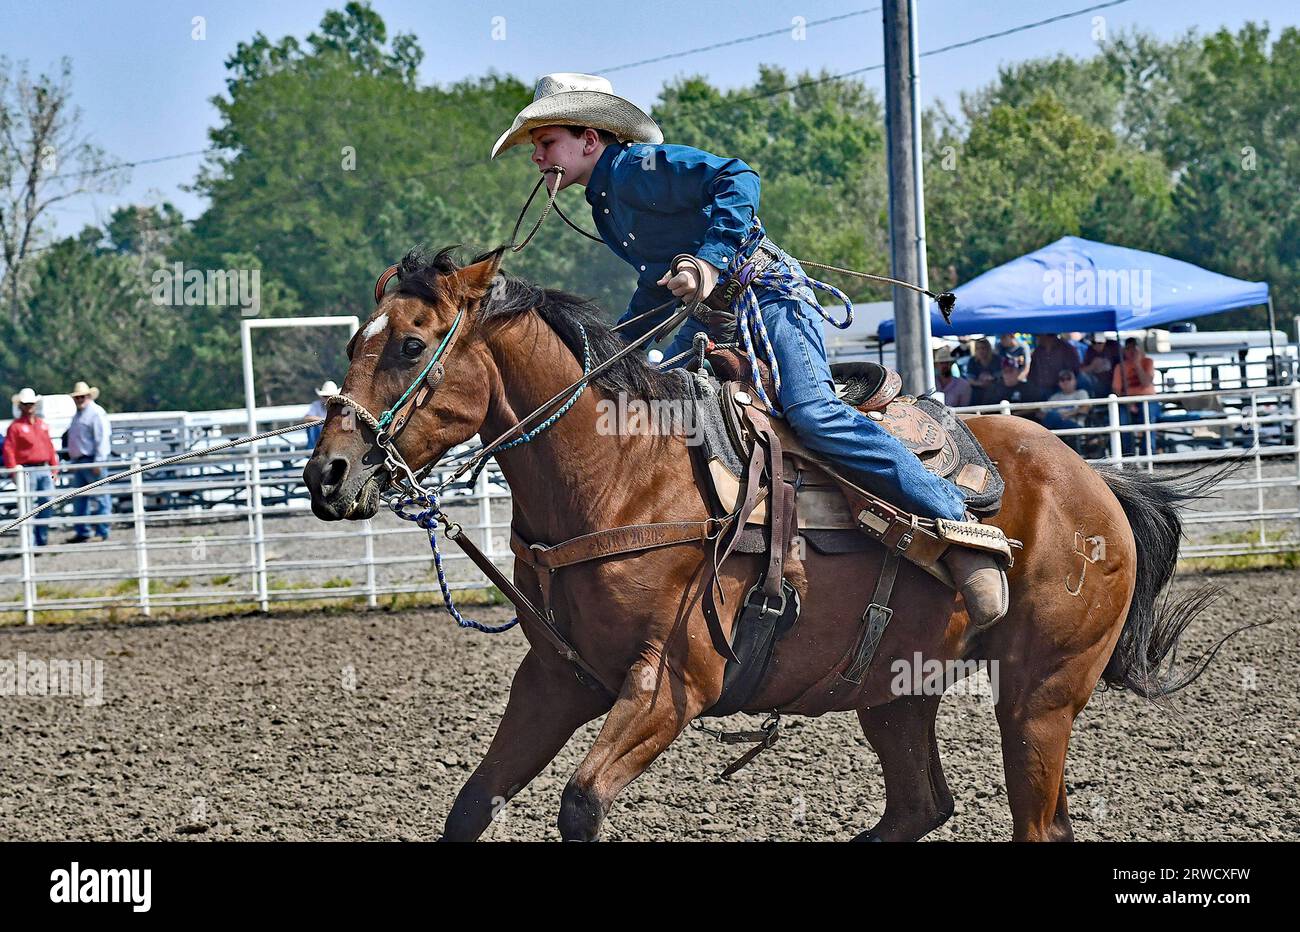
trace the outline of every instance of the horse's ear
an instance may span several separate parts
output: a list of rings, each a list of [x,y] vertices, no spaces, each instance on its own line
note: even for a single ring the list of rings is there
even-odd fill
[[[453,278],[457,292],[466,300],[471,302],[480,300],[489,293],[498,274],[503,257],[504,247],[500,247],[477,261],[455,272]]]

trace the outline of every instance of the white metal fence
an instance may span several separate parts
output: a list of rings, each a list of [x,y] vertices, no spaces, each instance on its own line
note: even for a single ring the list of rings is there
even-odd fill
[[[108,541],[71,544],[63,539],[82,519],[65,510],[27,522],[0,541],[0,615],[34,622],[40,613],[90,610],[149,614],[156,609],[206,605],[248,606],[267,610],[271,602],[353,598],[372,606],[398,594],[438,592],[425,531],[382,512],[371,521],[328,524],[314,518],[300,477],[307,450],[270,447],[194,460],[164,474],[149,474],[105,486],[113,503]],[[1265,553],[1300,549],[1300,447],[1296,441],[1300,382],[1281,388],[1250,387],[1219,391],[961,409],[1033,416],[1049,410],[1082,409],[1077,426],[1056,432],[1090,458],[1146,469],[1229,455],[1247,460],[1207,510],[1186,516],[1191,539],[1181,551],[1185,557]],[[489,556],[508,567],[509,492],[495,466],[482,472],[474,487],[450,490],[442,504]],[[0,470],[8,490],[0,492],[0,508],[10,515],[27,511],[37,501],[32,469]],[[487,582],[453,545],[443,550],[453,589],[484,588]],[[1161,403],[1161,419],[1124,423],[1123,407],[1132,401]],[[126,465],[121,462],[59,466],[65,482],[74,471]],[[49,542],[36,546],[37,527],[45,528]],[[1135,438],[1135,450],[1126,454],[1124,437]]]
[[[1218,495],[1182,518],[1189,534],[1179,553],[1184,558],[1273,553],[1300,550],[1300,445],[1297,441],[1300,381],[1279,387],[1256,386],[1217,390],[1025,404],[1002,403],[956,409],[962,412],[1016,414],[1041,418],[1048,411],[1079,409],[1078,426],[1054,429],[1054,433],[1077,448],[1085,458],[1155,472],[1158,466],[1185,467],[1199,461],[1232,457],[1243,460],[1241,468],[1218,486]],[[1124,416],[1124,408],[1137,404],[1137,415]]]

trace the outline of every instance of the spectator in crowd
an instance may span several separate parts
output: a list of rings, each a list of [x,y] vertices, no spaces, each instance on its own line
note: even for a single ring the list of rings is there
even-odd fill
[[[1102,397],[1110,390],[1114,370],[1121,360],[1121,353],[1117,339],[1108,339],[1103,333],[1094,333],[1091,338],[1090,345],[1083,359],[1081,375],[1086,377],[1087,381],[1080,380],[1081,387],[1085,388],[1095,397]]]
[[[1081,364],[1090,345],[1083,332],[1070,332],[1065,336],[1069,339],[1065,340],[1075,349]]]
[[[1042,397],[1046,397],[1057,389],[1059,371],[1068,369],[1077,375],[1081,367],[1081,363],[1074,347],[1060,339],[1056,333],[1036,334],[1036,346],[1031,357],[1031,373],[1027,381],[1032,383]]]
[[[111,441],[111,429],[105,410],[95,402],[100,389],[89,387],[85,381],[78,381],[70,393],[77,408],[65,435],[70,461],[75,464],[102,463],[109,459]],[[78,496],[74,500],[74,513],[80,519],[90,514],[107,517],[112,511],[110,496],[106,491],[94,494]],[[71,483],[74,488],[84,487],[103,477],[105,470],[104,465],[71,470]],[[74,535],[66,543],[82,543],[90,540],[92,528],[86,522],[74,525]],[[102,520],[93,527],[94,535],[100,540],[107,541],[109,537],[109,524]]]
[[[934,364],[937,386],[943,392],[945,403],[950,407],[962,407],[970,405],[972,392],[970,383],[964,378],[953,375],[955,359],[952,349],[945,345],[935,351]]]
[[[1124,341],[1122,360],[1114,370],[1112,378],[1112,392],[1120,397],[1154,395],[1158,392],[1155,381],[1154,361],[1147,356],[1138,339],[1131,337]],[[1153,424],[1158,420],[1159,402],[1138,402],[1120,405],[1120,424],[1139,424],[1148,421]],[[1132,455],[1134,447],[1134,432],[1127,432],[1121,435],[1124,455]],[[1150,434],[1140,433],[1145,438],[1144,447],[1150,453]]]
[[[37,492],[51,491],[58,461],[46,422],[35,414],[36,408],[41,399],[30,387],[25,387],[11,399],[19,408],[19,416],[13,421],[4,437],[2,454],[4,467],[9,470],[20,466],[28,469],[28,490]],[[41,523],[32,523],[35,546],[42,547],[47,543],[47,526]],[[48,496],[37,496],[34,504],[38,506],[48,501]]]
[[[991,342],[986,337],[973,342],[972,355],[966,363],[965,376],[972,389],[972,405],[988,404],[992,400],[991,391],[994,385],[1001,377],[1000,373],[1001,365],[999,359],[994,354]]]
[[[1034,385],[1020,379],[1020,370],[1014,358],[1004,358],[1001,365],[1001,379],[990,389],[989,403],[998,403],[1006,401],[1012,404],[1039,402],[1042,397]],[[1017,412],[1024,416],[1036,419],[1034,413],[1024,412]]]
[[[1052,431],[1082,427],[1086,418],[1086,409],[1077,406],[1046,409],[1043,413],[1042,423]],[[1058,372],[1057,389],[1047,400],[1055,402],[1064,401],[1081,401],[1089,399],[1089,393],[1078,386],[1075,371],[1069,368],[1063,368]],[[1061,438],[1075,448],[1079,449],[1079,435],[1073,435]]]
[[[325,401],[340,391],[337,385],[333,380],[326,380],[320,388],[316,389],[317,400],[311,403],[302,423],[310,425],[307,430],[307,447],[313,450],[323,429],[323,422],[327,413]]]
[[[1018,380],[1023,381],[1028,377],[1031,361],[1028,349],[1017,337],[1015,333],[1002,333],[999,338],[998,355],[1003,362],[1009,359],[1016,363]]]

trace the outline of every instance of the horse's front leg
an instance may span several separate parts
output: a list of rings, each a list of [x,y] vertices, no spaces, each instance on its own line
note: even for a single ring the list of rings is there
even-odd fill
[[[604,818],[617,794],[647,769],[654,760],[709,703],[702,697],[705,689],[688,687],[675,673],[657,661],[646,659],[634,665],[625,680],[619,697],[608,714],[596,742],[568,783],[563,795],[558,823],[563,840],[591,841],[597,838]]]
[[[601,694],[579,682],[568,664],[545,663],[535,650],[530,650],[515,674],[506,708],[486,756],[459,792],[445,823],[443,841],[472,841],[481,836],[503,804],[522,790],[555,756],[578,727],[605,713],[607,701]]]

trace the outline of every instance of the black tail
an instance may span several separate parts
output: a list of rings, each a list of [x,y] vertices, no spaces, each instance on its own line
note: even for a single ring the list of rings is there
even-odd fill
[[[1111,688],[1127,688],[1146,698],[1158,699],[1183,688],[1198,678],[1227,639],[1253,625],[1235,629],[1184,670],[1175,670],[1178,640],[1191,622],[1219,596],[1219,586],[1206,585],[1176,599],[1166,590],[1175,572],[1182,534],[1181,507],[1188,503],[1210,497],[1218,484],[1242,464],[1237,460],[1224,465],[1212,464],[1174,475],[1160,476],[1102,465],[1095,466],[1121,504],[1134,534],[1137,554],[1136,586],[1120,637],[1101,678]]]

